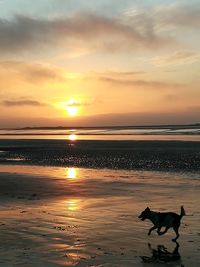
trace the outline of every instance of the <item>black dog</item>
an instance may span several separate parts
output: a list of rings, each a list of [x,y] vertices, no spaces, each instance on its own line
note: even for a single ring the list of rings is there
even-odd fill
[[[160,235],[161,235],[165,234],[168,230],[168,229],[172,227],[176,234],[176,237],[171,241],[176,241],[179,237],[179,232],[178,232],[181,222],[182,217],[185,215],[186,215],[183,206],[181,206],[181,210],[180,215],[177,214],[173,212],[159,212],[151,211],[149,207],[148,207],[137,217],[140,218],[143,222],[145,219],[149,219],[154,225],[153,227],[149,229],[148,235],[150,235],[152,230],[157,229],[157,233]],[[165,230],[162,232],[160,231],[162,227],[165,227]]]

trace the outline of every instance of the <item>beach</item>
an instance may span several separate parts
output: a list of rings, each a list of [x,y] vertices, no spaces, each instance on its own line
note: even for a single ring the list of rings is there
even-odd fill
[[[15,140],[2,140],[0,142],[0,163],[5,164],[25,164],[34,165],[71,167],[100,168],[135,170],[178,171],[200,171],[200,142],[194,141],[166,140],[97,140],[55,140],[51,139],[41,140],[25,140],[21,139]]]
[[[96,169],[92,168],[21,165],[12,164],[0,164],[0,194],[1,202],[0,225],[1,244],[0,249],[0,266],[4,267],[17,266],[42,266],[46,267],[67,266],[174,266],[191,266],[198,267],[200,262],[199,199],[200,192],[199,185],[200,175],[198,171],[189,172],[132,170]],[[164,262],[154,259],[146,264],[141,257],[145,256],[152,260],[152,253],[149,246],[156,250],[159,245],[164,247],[168,252],[172,252],[177,245],[170,240],[175,236],[171,229],[166,235],[158,236],[155,231],[148,237],[148,229],[153,225],[148,221],[139,221],[138,216],[147,205],[154,210],[161,211],[173,211],[180,214],[180,206],[183,204],[188,216],[183,217],[181,226],[178,251],[180,256],[179,260]]]
[[[200,267],[200,94],[199,85],[200,55],[199,36],[200,20],[200,0],[169,1],[65,0],[0,0],[0,212],[0,267],[187,267]]]

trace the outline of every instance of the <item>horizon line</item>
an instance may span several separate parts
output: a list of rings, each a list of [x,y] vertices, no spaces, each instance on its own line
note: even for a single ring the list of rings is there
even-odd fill
[[[196,126],[196,127],[200,126],[200,123],[194,123],[190,124],[162,124],[144,125],[118,125],[110,126],[106,125],[102,126],[64,126],[58,125],[60,126],[29,126],[23,127],[7,128],[9,127],[0,128],[0,130],[16,130],[41,129],[81,129],[93,129],[112,128],[154,128],[161,127],[159,128],[174,127],[187,127]]]

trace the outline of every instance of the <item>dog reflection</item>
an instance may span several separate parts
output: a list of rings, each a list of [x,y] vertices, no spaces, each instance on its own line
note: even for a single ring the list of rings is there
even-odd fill
[[[142,261],[146,263],[166,263],[176,261],[180,261],[181,259],[181,257],[179,253],[179,244],[180,243],[176,242],[176,245],[173,251],[174,252],[169,252],[163,245],[159,245],[158,244],[157,249],[152,248],[150,243],[148,246],[152,254],[152,256],[151,257],[145,256],[141,256]],[[182,265],[181,265],[182,267],[184,266]]]

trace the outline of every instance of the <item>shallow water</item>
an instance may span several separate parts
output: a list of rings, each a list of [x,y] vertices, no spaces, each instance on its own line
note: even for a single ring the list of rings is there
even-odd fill
[[[182,204],[190,216],[184,216],[180,231],[179,248],[182,265],[199,267],[200,258],[199,254],[200,248],[200,233],[199,228],[200,214],[199,209],[200,173],[177,173],[137,171],[129,171],[102,169],[60,168],[54,167],[22,166],[0,165],[0,195],[1,199],[0,228],[0,236],[2,241],[0,247],[0,266],[4,267],[11,266],[100,266],[153,266],[155,265],[142,263],[140,256],[151,256],[151,252],[148,247],[149,242],[154,249],[159,245],[163,245],[172,252],[176,244],[170,241],[175,234],[171,231],[163,236],[158,236],[154,233],[148,238],[147,233],[151,225],[148,221],[142,222],[136,217],[147,205],[154,210],[164,211],[169,210],[179,213]],[[156,266],[180,266],[180,260],[169,264],[157,263]]]
[[[118,134],[112,135],[113,134],[108,135],[104,134],[105,135],[80,135],[76,134],[70,135],[72,134],[66,135],[54,135],[48,134],[50,135],[2,135],[1,134],[0,139],[23,139],[27,140],[31,139],[36,140],[68,140],[72,141],[77,140],[161,140],[188,141],[200,141],[200,135],[187,134],[187,135],[183,134],[183,135],[179,134],[171,135],[163,135],[165,134],[159,135],[153,135],[155,134],[145,135],[143,134],[139,135],[133,134],[135,135],[116,135]]]
[[[142,127],[116,127],[87,128],[71,129],[58,129],[54,128],[50,129],[39,129],[35,128],[31,129],[0,129],[0,139],[29,139],[58,140],[69,140],[73,141],[78,140],[171,140],[194,141],[200,141],[200,125],[192,126],[177,126],[173,125],[175,126]]]

